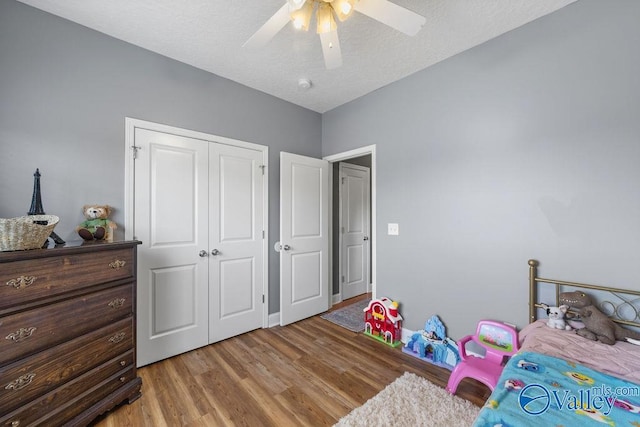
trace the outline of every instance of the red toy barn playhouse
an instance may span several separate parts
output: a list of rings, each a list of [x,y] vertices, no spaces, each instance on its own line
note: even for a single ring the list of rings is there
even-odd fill
[[[373,299],[364,310],[365,329],[364,333],[378,340],[394,347],[396,347],[401,344],[402,323],[403,318],[398,312],[398,303],[384,297],[380,299]]]

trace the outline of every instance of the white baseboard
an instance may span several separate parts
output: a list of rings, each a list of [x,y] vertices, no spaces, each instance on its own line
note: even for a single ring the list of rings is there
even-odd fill
[[[280,313],[278,312],[276,313],[269,314],[268,319],[268,326],[269,328],[280,325]]]

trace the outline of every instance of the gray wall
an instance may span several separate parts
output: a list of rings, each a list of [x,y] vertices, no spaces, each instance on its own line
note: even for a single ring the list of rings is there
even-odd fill
[[[428,317],[437,313],[448,327],[449,335],[456,338],[473,331],[480,318],[495,318],[523,325],[527,323],[527,259],[539,259],[541,276],[639,289],[637,269],[640,257],[640,2],[636,0],[581,0],[561,10],[323,115],[323,156],[373,144],[377,144],[377,294],[399,300],[406,327],[420,330]],[[387,236],[386,223],[399,222],[400,236]]]
[[[58,215],[62,220],[55,230],[64,240],[79,240],[73,229],[83,220],[81,208],[86,203],[110,204],[115,208],[114,220],[120,225],[118,237],[124,236],[124,117],[131,117],[213,134],[269,146],[270,218],[270,249],[279,235],[279,151],[285,151],[316,157],[321,157],[321,115],[219,77],[120,41],[11,0],[0,0],[0,218],[25,215],[30,206],[34,170],[41,168],[43,204],[47,213]],[[270,250],[270,313],[279,311],[279,267],[277,254]]]

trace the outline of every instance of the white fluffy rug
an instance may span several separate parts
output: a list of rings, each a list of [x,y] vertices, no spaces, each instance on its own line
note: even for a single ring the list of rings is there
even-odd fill
[[[361,407],[355,409],[348,415],[340,419],[336,425],[340,427],[359,426],[405,426],[409,427],[424,426],[455,426],[470,427],[481,409],[468,401],[451,395],[442,388],[435,385],[427,380],[412,373],[406,372]]]

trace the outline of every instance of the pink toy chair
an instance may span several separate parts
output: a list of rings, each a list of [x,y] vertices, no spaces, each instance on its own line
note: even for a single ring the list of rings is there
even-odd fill
[[[466,377],[475,379],[486,385],[493,391],[504,368],[504,361],[519,350],[518,334],[515,328],[500,322],[488,320],[482,320],[478,324],[475,336],[469,335],[461,339],[458,344],[461,360],[455,367],[449,379],[446,389],[449,393],[454,394],[461,380]],[[471,340],[486,350],[484,358],[467,355],[466,345]]]

